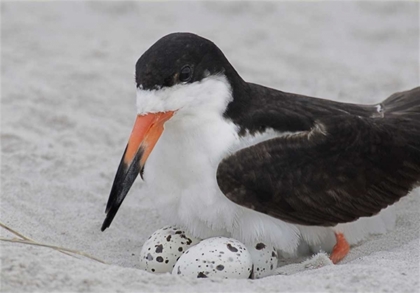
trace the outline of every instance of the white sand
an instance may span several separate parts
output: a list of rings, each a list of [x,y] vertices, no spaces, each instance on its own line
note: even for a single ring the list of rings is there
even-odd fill
[[[140,181],[135,184],[110,228],[105,233],[100,232],[106,202],[113,178],[135,118],[134,62],[159,37],[174,31],[191,31],[213,40],[224,52],[243,77],[247,80],[292,92],[345,101],[369,103],[378,102],[395,92],[412,88],[419,84],[419,3],[362,3],[358,2],[330,3],[176,3],[26,3],[2,3],[1,54],[1,148],[1,222],[40,242],[64,246],[89,253],[111,264],[104,265],[85,258],[75,258],[48,248],[1,242],[1,292],[93,291],[200,292],[230,291],[245,292],[311,292],[318,291],[341,292],[414,292],[419,290],[419,188],[398,203],[396,229],[385,235],[373,236],[353,248],[347,258],[339,265],[310,270],[300,265],[290,265],[284,268],[284,274],[259,280],[234,280],[214,281],[206,279],[189,280],[169,275],[151,275],[138,269],[138,257],[142,244],[150,233],[164,225],[138,190]],[[2,237],[14,236],[0,228]]]

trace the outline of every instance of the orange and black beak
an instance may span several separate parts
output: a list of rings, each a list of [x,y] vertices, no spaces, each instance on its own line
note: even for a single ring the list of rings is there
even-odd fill
[[[167,111],[169,112],[152,113],[137,117],[136,121],[124,153],[117,171],[108,201],[105,213],[107,214],[101,229],[103,231],[109,227],[119,208],[135,180],[138,174],[142,175],[145,163],[162,133],[164,129],[164,123],[173,116],[174,111]]]

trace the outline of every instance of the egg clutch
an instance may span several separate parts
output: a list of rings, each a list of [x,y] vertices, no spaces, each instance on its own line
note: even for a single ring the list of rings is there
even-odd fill
[[[250,278],[255,279],[264,277],[272,274],[277,267],[277,252],[272,246],[259,242],[252,246],[247,246],[235,239],[223,237],[215,237],[202,240],[189,235],[186,231],[175,226],[167,226],[154,232],[143,245],[140,255],[140,268],[152,273],[171,273],[175,275],[186,276],[200,278]]]

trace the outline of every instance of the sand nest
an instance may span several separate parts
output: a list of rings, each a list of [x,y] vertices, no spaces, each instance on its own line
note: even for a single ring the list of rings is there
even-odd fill
[[[167,223],[162,223],[146,198],[139,190],[140,181],[135,184],[110,229],[101,234],[100,228],[109,191],[135,116],[134,62],[159,37],[174,31],[191,31],[213,40],[225,53],[244,79],[291,92],[357,103],[375,103],[395,92],[418,86],[419,3],[413,3],[248,3],[97,3],[11,3],[2,3],[1,66],[2,70],[1,131],[1,222],[22,235],[0,228],[2,238],[16,239],[12,242],[1,241],[1,290],[5,292],[97,291],[196,292],[233,291],[237,292],[308,291],[413,292],[419,289],[419,189],[396,204],[397,221],[395,230],[385,235],[373,236],[353,248],[347,258],[338,265],[324,265],[322,254],[308,263],[301,259],[282,268],[282,274],[258,280],[229,280],[187,279],[169,275],[152,275],[138,269],[140,249],[148,235]],[[97,260],[76,253],[72,250],[91,255]],[[37,246],[33,242],[56,247]]]

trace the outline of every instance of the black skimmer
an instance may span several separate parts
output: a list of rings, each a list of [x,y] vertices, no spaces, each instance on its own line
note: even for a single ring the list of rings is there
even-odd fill
[[[393,95],[378,105],[359,105],[314,98],[280,91],[244,81],[215,44],[208,40],[190,33],[175,33],[163,37],[144,53],[136,63],[137,107],[137,118],[114,181],[107,205],[102,231],[109,226],[138,174],[144,179],[144,192],[152,197],[160,214],[172,224],[181,225],[200,238],[227,235],[246,243],[262,240],[289,254],[295,252],[301,239],[315,245],[331,234],[336,242],[330,258],[335,262],[340,260],[348,253],[349,245],[338,224],[353,222],[362,217],[371,217],[409,193],[420,181],[420,87]]]

